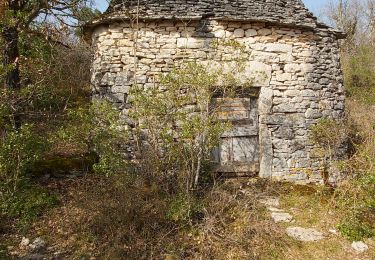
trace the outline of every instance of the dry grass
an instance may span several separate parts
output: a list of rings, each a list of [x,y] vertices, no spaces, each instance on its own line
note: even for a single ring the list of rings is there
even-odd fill
[[[337,229],[338,224],[343,217],[344,212],[335,206],[335,201],[333,195],[333,190],[322,187],[308,187],[287,185],[281,190],[279,190],[281,199],[281,207],[285,209],[294,216],[295,221],[292,225],[315,229],[321,231],[325,235],[325,239],[314,243],[293,243],[285,252],[285,259],[335,259],[339,260],[344,259],[364,259],[375,259],[375,242],[372,238],[365,241],[369,246],[370,250],[363,254],[357,254],[351,247],[351,242],[344,238]],[[336,230],[336,234],[329,231]]]
[[[196,207],[195,213],[190,215],[189,220],[173,220],[167,217],[174,198],[166,197],[157,187],[147,186],[141,181],[130,180],[125,176],[113,176],[109,178],[92,175],[85,178],[73,180],[56,182],[51,188],[59,191],[63,196],[61,205],[43,216],[34,226],[28,237],[43,236],[50,245],[63,252],[65,259],[143,259],[300,259],[375,259],[374,240],[366,240],[371,249],[367,253],[358,255],[351,249],[350,242],[338,234],[330,234],[329,229],[335,228],[339,219],[339,215],[332,203],[332,191],[321,187],[303,186],[281,183],[274,183],[259,179],[228,180],[191,201]],[[291,224],[276,224],[271,221],[270,214],[265,207],[258,203],[258,199],[265,196],[279,196],[281,200],[281,207],[294,216],[296,222]],[[287,237],[284,230],[289,225],[315,228],[325,233],[326,239],[313,243],[304,243],[293,240]]]
[[[61,207],[55,209],[34,225],[34,236],[38,235],[47,238],[49,242],[64,251],[67,258],[76,259],[83,257],[103,259],[279,259],[283,257],[284,248],[291,242],[285,235],[283,230],[271,221],[267,212],[264,207],[258,204],[257,199],[261,194],[269,194],[266,183],[260,182],[254,184],[243,182],[227,182],[209,191],[203,196],[193,202],[201,205],[198,214],[192,215],[189,221],[173,221],[167,217],[170,204],[172,200],[167,198],[155,187],[146,187],[142,185],[128,185],[126,181],[117,176],[109,179],[98,176],[80,180],[74,183],[67,189],[65,201]]]

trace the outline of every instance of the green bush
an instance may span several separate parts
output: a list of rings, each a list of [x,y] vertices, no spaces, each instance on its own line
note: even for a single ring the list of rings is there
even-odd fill
[[[70,119],[66,125],[62,127],[55,138],[60,142],[64,142],[73,144],[83,151],[87,153],[93,152],[97,153],[100,158],[98,163],[94,164],[93,168],[96,172],[107,175],[125,172],[127,163],[124,153],[125,149],[125,145],[129,142],[129,135],[127,130],[120,119],[120,111],[109,102],[104,100],[94,100],[90,106],[70,110],[69,115]]]
[[[47,146],[44,138],[34,132],[34,125],[25,124],[19,129],[11,128],[7,128],[1,137],[0,142],[0,190],[4,192],[12,194],[16,192],[20,184],[26,177],[28,167],[40,159]]]
[[[366,238],[370,238],[374,236],[375,235],[373,227],[368,223],[359,221],[357,218],[348,218],[350,219],[346,219],[337,227],[340,231],[345,237],[351,241],[361,241]]]
[[[213,98],[218,95],[223,99],[233,96],[236,92],[252,86],[252,80],[247,78],[248,82],[241,90],[236,87],[244,84],[235,76],[238,71],[223,71],[224,64],[217,68],[192,62],[175,69],[168,74],[160,76],[160,86],[151,88],[143,89],[134,86],[130,95],[132,102],[132,108],[129,113],[135,124],[133,133],[137,144],[137,151],[140,155],[140,173],[155,180],[169,192],[184,192],[188,193],[196,189],[212,163],[212,150],[219,145],[221,134],[230,127],[230,122],[219,118],[220,102],[212,103]],[[234,69],[242,70],[240,63]]]
[[[27,229],[30,223],[31,223],[47,209],[57,204],[57,199],[55,196],[51,195],[44,189],[39,186],[30,184],[26,182],[19,188],[18,192],[11,194],[4,194],[0,198],[0,214],[2,218],[15,222],[16,226],[22,230]]]
[[[169,203],[166,215],[166,219],[170,221],[177,222],[189,225],[191,225],[193,220],[197,219],[201,215],[203,215],[202,211],[204,207],[201,200],[195,198],[188,194],[182,193],[173,196]]]

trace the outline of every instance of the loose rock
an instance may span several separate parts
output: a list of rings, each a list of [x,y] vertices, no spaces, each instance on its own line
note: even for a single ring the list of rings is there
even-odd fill
[[[276,223],[281,222],[290,222],[294,219],[293,218],[289,213],[281,212],[272,212],[271,215],[273,219]]]
[[[280,206],[280,202],[279,198],[275,197],[264,197],[266,198],[261,198],[259,201],[260,203],[265,205],[269,207],[278,207]]]
[[[293,227],[289,227],[286,229],[287,235],[294,238],[297,240],[305,242],[311,242],[318,241],[324,238],[323,234],[320,232],[316,230],[311,228]]]
[[[363,243],[365,242],[360,241],[357,241],[353,242],[351,246],[352,246],[352,247],[356,252],[361,253],[365,252],[369,249],[367,245],[368,244]]]
[[[278,208],[272,207],[267,207],[268,210],[272,212],[284,212],[284,210]]]
[[[30,240],[28,238],[24,237],[23,237],[20,243],[20,247],[25,247],[29,245],[30,244]]]
[[[36,238],[33,242],[29,247],[35,252],[38,252],[44,250],[46,246],[46,242],[42,239],[40,238]]]

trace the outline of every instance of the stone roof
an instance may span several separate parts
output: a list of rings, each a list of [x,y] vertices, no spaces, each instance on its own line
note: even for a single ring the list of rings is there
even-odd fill
[[[339,38],[345,38],[345,35],[340,31],[333,29],[326,25],[317,21],[317,19],[305,6],[301,0],[112,0],[107,11],[98,19],[90,22],[84,25],[85,36],[89,38],[94,28],[101,24],[109,24],[115,22],[119,22],[137,17],[141,20],[161,20],[165,19],[172,20],[192,20],[209,19],[231,21],[265,22],[280,25],[312,29],[323,28],[334,34]]]
[[[138,9],[138,0],[112,0],[109,8],[106,13],[112,16],[135,16],[139,9],[139,18],[144,19],[179,19],[184,20],[189,19],[210,18],[224,20],[256,21],[267,22],[305,27],[316,27],[317,21],[315,17],[304,5],[301,0],[139,0],[140,4]]]

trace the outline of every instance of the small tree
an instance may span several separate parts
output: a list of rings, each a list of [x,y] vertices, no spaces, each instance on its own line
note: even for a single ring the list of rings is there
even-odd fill
[[[169,73],[160,77],[160,84],[154,88],[144,89],[134,85],[131,95],[133,108],[129,114],[135,123],[135,132],[138,153],[141,163],[141,172],[152,178],[158,178],[162,185],[167,185],[166,189],[178,189],[188,192],[197,188],[202,174],[209,169],[212,162],[212,150],[219,145],[221,134],[230,127],[229,121],[221,120],[219,114],[221,102],[213,102],[214,95],[219,95],[222,101],[229,97],[233,97],[237,90],[252,86],[252,78],[245,79],[235,76],[244,70],[244,64],[240,59],[229,62],[200,64],[194,62],[185,64]],[[242,50],[240,44],[229,44],[236,50]]]

